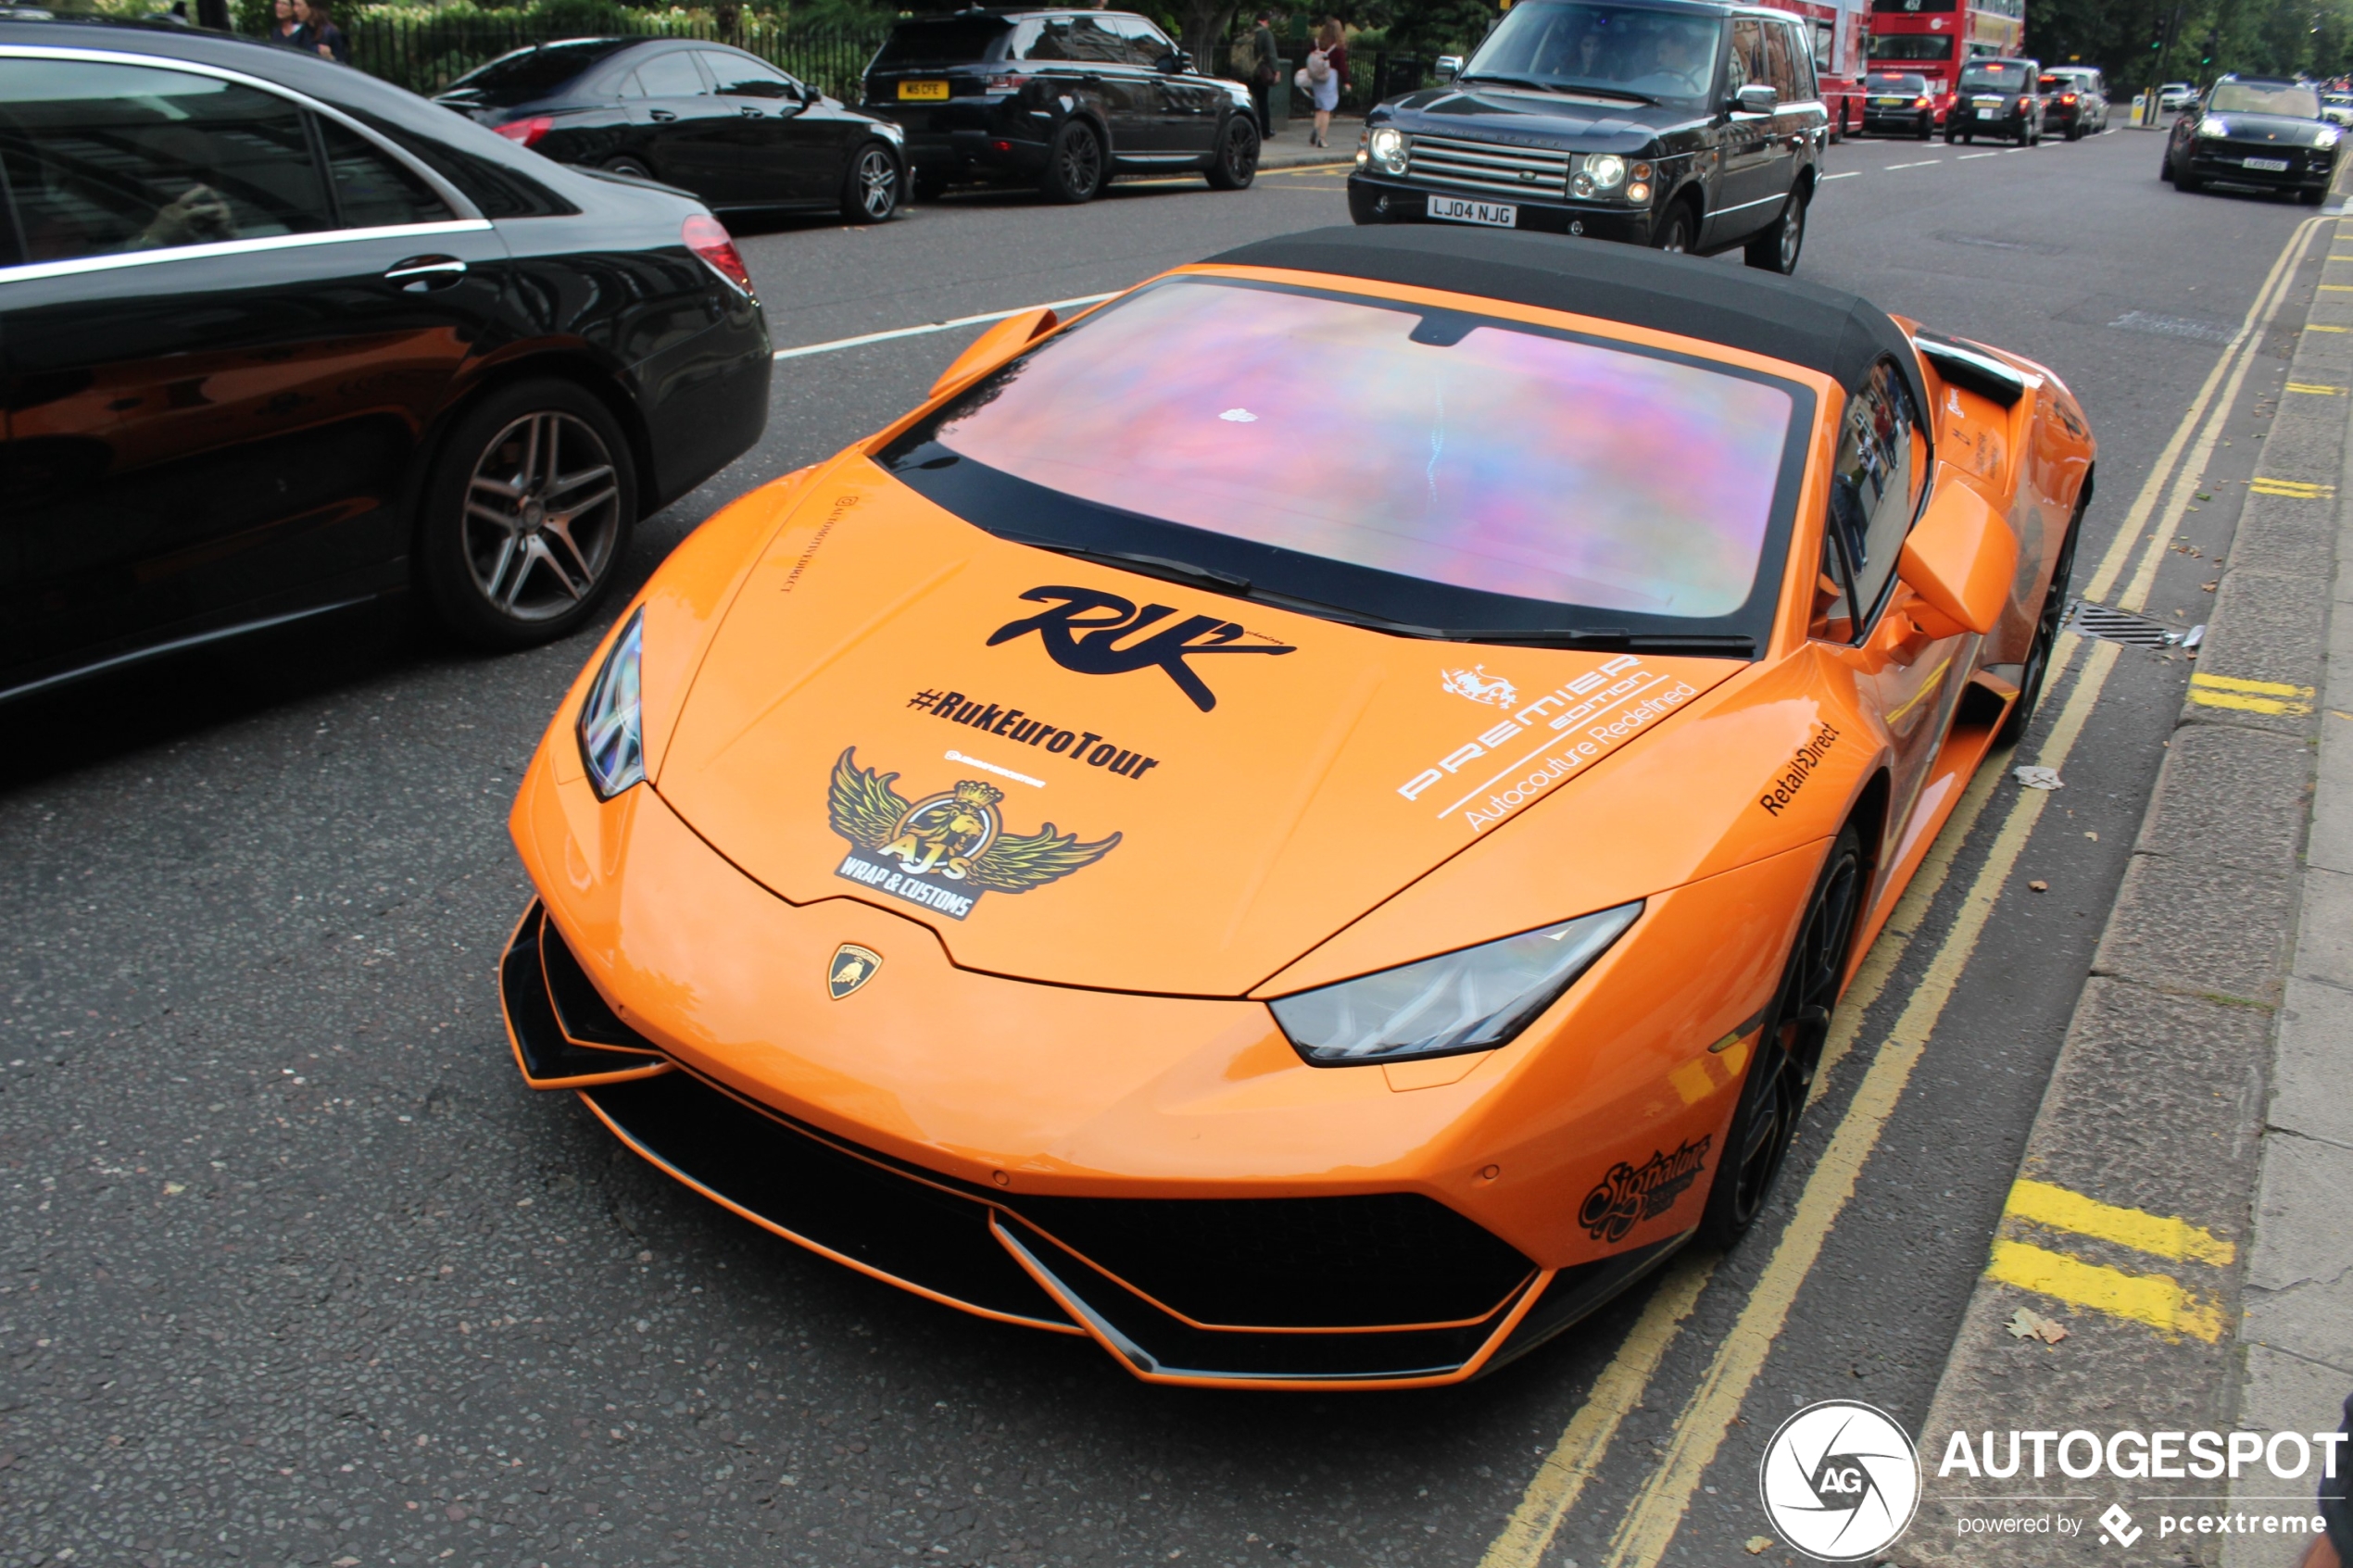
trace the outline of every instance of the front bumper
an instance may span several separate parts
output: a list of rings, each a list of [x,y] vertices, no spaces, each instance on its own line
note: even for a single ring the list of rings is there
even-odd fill
[[[1421,184],[1360,169],[1348,177],[1348,194],[1353,218],[1359,223],[1443,222],[1428,217],[1429,196],[1451,196],[1516,208],[1517,229],[1646,245],[1651,241],[1655,206],[1631,209],[1624,205],[1505,196]]]
[[[2326,190],[2334,178],[2337,150],[2279,146],[2273,144],[2236,144],[2224,140],[2190,140],[2189,169],[2194,178],[2209,182],[2250,186],[2271,190]],[[2285,161],[2289,167],[2282,170],[2246,168],[2246,158]]]
[[[517,1063],[533,1087],[573,1090],[612,1134],[659,1170],[774,1234],[882,1281],[999,1322],[1093,1337],[1145,1380],[1181,1385],[1267,1386],[1422,1386],[1463,1381],[1516,1358],[1598,1308],[1675,1250],[1680,1236],[1562,1271],[1541,1270],[1508,1244],[1432,1198],[1407,1191],[1292,1198],[1155,1199],[1015,1194],[932,1171],[820,1130],[689,1070],[622,1020],[595,990],[541,905],[533,903],[499,964],[501,1000]]]

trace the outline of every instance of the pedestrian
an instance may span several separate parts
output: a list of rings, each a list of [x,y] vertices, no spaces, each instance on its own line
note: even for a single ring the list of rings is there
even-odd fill
[[[332,20],[327,0],[293,0],[296,17],[301,25],[300,38],[303,47],[337,64],[349,64],[349,48],[347,37]]]
[[[294,0],[272,0],[272,19],[267,36],[269,42],[275,45],[292,48],[304,48],[301,24],[295,13]]]
[[[1310,145],[1327,147],[1330,119],[1346,84],[1347,54],[1342,25],[1335,15],[1324,19],[1302,73],[1315,115]]]
[[[1270,90],[1279,78],[1279,58],[1273,26],[1276,13],[1269,7],[1259,12],[1250,43],[1250,65],[1247,80],[1264,135],[1273,134],[1270,107]]]
[[[2353,1568],[2353,1503],[2348,1503],[2348,1493],[2353,1493],[2353,1445],[2338,1445],[2334,1450],[2337,1456],[2333,1478],[2325,1474],[2318,1488],[2318,1501],[2325,1530],[2301,1561],[2298,1568]],[[2353,1437],[2353,1398],[2347,1398],[2342,1431]]]

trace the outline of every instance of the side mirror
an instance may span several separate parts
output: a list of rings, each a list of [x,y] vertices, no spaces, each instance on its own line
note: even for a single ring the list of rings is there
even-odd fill
[[[1187,74],[1194,69],[1194,61],[1189,53],[1180,50],[1162,56],[1157,63],[1157,68],[1163,74]]]
[[[1897,575],[1923,602],[1916,618],[1932,636],[1989,633],[1999,621],[2008,601],[2018,561],[2018,542],[2005,520],[1977,492],[1957,477],[1940,473],[1931,478],[1937,488],[1923,517],[1906,541],[1898,561]]]
[[[928,396],[934,400],[999,367],[1060,323],[1054,310],[1042,306],[1008,318],[992,325],[949,366],[932,384]]]
[[[1751,83],[1739,88],[1734,105],[1738,112],[1748,114],[1769,114],[1775,111],[1780,102],[1777,89],[1769,83]]]
[[[1465,64],[1464,57],[1458,55],[1440,55],[1435,61],[1435,74],[1441,82],[1453,82],[1460,73]]]

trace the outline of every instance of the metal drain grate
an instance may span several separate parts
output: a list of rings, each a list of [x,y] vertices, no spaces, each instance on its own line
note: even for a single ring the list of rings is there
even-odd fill
[[[2164,647],[2196,644],[2206,628],[2201,624],[2185,632],[2169,628],[2161,622],[2134,613],[2095,605],[2080,599],[2071,602],[2062,628],[2081,636],[2095,637],[2135,646]]]

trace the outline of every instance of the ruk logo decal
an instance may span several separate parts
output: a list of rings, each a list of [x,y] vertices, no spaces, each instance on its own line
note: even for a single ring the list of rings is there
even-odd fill
[[[1713,1135],[1705,1135],[1695,1143],[1684,1142],[1672,1155],[1658,1150],[1639,1169],[1622,1160],[1613,1165],[1601,1182],[1586,1197],[1578,1218],[1592,1238],[1615,1243],[1622,1240],[1637,1223],[1656,1217],[1669,1210],[1702,1173]]]
[[[1476,702],[1503,709],[1510,709],[1517,703],[1517,690],[1507,679],[1489,676],[1481,663],[1468,670],[1452,669],[1441,671],[1441,685],[1443,689]]]
[[[1055,607],[999,627],[986,641],[989,647],[1035,632],[1054,661],[1073,672],[1093,675],[1116,674],[1158,665],[1202,712],[1214,709],[1217,698],[1187,660],[1192,657],[1213,654],[1285,655],[1297,648],[1275,642],[1242,642],[1248,634],[1239,623],[1197,613],[1120,646],[1121,639],[1135,638],[1176,613],[1175,607],[1158,604],[1137,605],[1127,598],[1085,587],[1047,585],[1025,592],[1020,598]]]
[[[1050,822],[1036,834],[1017,835],[1006,832],[998,808],[1003,793],[985,781],[959,780],[952,788],[911,802],[891,787],[898,775],[857,767],[852,746],[842,753],[833,771],[828,801],[831,826],[852,846],[836,874],[875,890],[963,921],[983,892],[1023,893],[1060,879],[1102,858],[1121,841],[1119,833],[1092,844],[1058,832]]]

